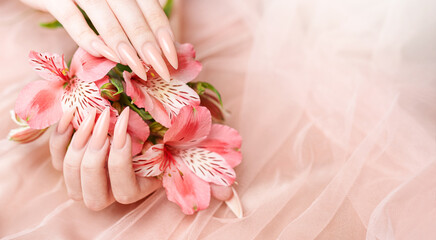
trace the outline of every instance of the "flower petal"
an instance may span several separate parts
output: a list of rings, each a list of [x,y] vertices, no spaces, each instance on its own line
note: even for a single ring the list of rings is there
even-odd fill
[[[157,144],[150,147],[144,154],[137,156],[133,158],[133,167],[136,175],[144,177],[151,177],[160,175],[164,170],[160,167],[164,160],[164,148],[163,144]]]
[[[141,152],[143,144],[147,139],[149,135],[150,131],[149,132],[149,127],[145,121],[134,111],[130,109],[129,120],[127,128],[127,133],[131,136],[132,142],[132,156],[134,156],[139,153]]]
[[[37,71],[40,76],[46,80],[51,81],[64,81],[68,80],[68,67],[67,69],[64,59],[64,55],[60,56],[56,54],[46,53],[39,53],[32,50],[29,54],[29,61],[32,67]]]
[[[21,90],[15,105],[15,112],[20,118],[26,120],[31,128],[38,129],[43,129],[57,122],[62,117],[62,110],[60,102],[62,91],[62,82],[58,81],[53,82],[41,80],[35,81],[28,84]]]
[[[209,206],[210,198],[210,185],[206,182],[201,179],[194,174],[182,163],[176,166],[172,165],[166,170],[163,176],[163,186],[166,190],[167,197],[171,201],[177,203],[185,214],[192,214]]]
[[[15,129],[11,129],[8,135],[8,139],[16,142],[23,143],[28,143],[33,141],[39,138],[47,129],[35,129],[28,127],[20,127]]]
[[[88,114],[88,108],[92,107],[96,109],[97,113],[101,113],[107,107],[111,107],[110,103],[105,99],[101,96],[98,88],[95,83],[91,82],[86,82],[82,80],[77,78],[73,78],[65,88],[62,97],[62,109],[65,111],[70,108],[76,108],[72,122],[75,129],[77,129]]]
[[[123,71],[123,77],[125,81],[125,91],[127,95],[131,98],[133,103],[140,108],[142,108],[146,107],[146,98],[145,94],[142,89],[144,89],[146,84],[136,77],[136,78],[132,76],[132,74],[127,71]]]
[[[188,148],[190,149],[179,150],[174,154],[181,158],[191,171],[195,173],[199,177],[205,181],[214,183],[219,185],[230,186],[235,181],[236,175],[233,169],[229,165],[223,157],[216,153],[200,148]]]
[[[82,80],[86,82],[91,82],[99,80],[103,78],[112,68],[116,66],[116,63],[107,59],[103,57],[95,57],[88,53],[84,50],[82,48],[78,48],[74,55],[71,63],[71,67],[70,76],[72,77],[75,75]]]
[[[169,65],[171,64],[167,64],[169,67],[171,78],[181,82],[186,83],[192,80],[197,77],[200,72],[202,68],[202,64],[198,61],[195,60],[195,51],[192,45],[188,43],[183,44],[176,44],[176,49],[178,57],[178,69],[176,70]]]
[[[187,106],[182,108],[178,116],[174,120],[173,124],[166,133],[164,137],[164,141],[165,143],[174,147],[188,147],[193,146],[197,144],[206,138],[210,131],[211,125],[211,116],[209,111],[204,107],[197,107]]]
[[[225,125],[217,124],[212,124],[211,130],[207,138],[202,142],[198,146],[206,149],[213,152],[217,153],[223,157],[232,168],[240,164],[242,159],[242,155],[239,150],[241,147],[242,139],[238,132],[234,129]]]
[[[180,81],[174,80],[167,82],[160,78],[153,78],[147,80],[145,90],[154,98],[162,104],[166,111],[169,119],[173,120],[177,114],[179,114],[181,108],[185,106],[197,106],[200,104],[200,100],[198,94],[186,84]],[[147,109],[154,118],[158,114],[156,109]],[[164,126],[169,127],[169,125],[161,122]]]

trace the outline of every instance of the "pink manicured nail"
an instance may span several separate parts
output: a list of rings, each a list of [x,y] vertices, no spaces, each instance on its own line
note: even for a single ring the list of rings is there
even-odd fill
[[[231,199],[225,202],[230,209],[238,218],[242,218],[243,216],[243,212],[241,203],[237,193],[235,189],[232,186],[233,194],[233,195]]]
[[[75,110],[74,108],[70,108],[65,112],[64,112],[58,124],[57,131],[59,134],[63,134],[67,129],[70,123],[73,118],[73,117]]]
[[[142,50],[143,54],[147,60],[152,66],[155,71],[166,81],[170,81],[170,75],[167,67],[162,57],[159,53],[155,46],[151,43],[147,43],[143,46]]]
[[[78,149],[82,149],[87,141],[90,133],[94,125],[95,118],[96,114],[96,109],[92,108],[89,111],[88,115],[85,119],[81,124],[79,128],[75,134],[73,143],[75,148]]]
[[[129,117],[129,107],[126,107],[120,115],[115,126],[114,130],[114,134],[112,143],[114,147],[119,149],[123,147],[126,141],[127,129]]]
[[[124,60],[132,70],[134,72],[141,78],[145,80],[147,79],[146,71],[136,53],[132,47],[131,47],[127,44],[123,42],[118,45],[118,50],[122,59],[123,60]]]
[[[93,133],[90,140],[90,146],[92,149],[99,150],[103,147],[107,139],[108,130],[109,128],[110,112],[108,106],[102,113],[99,117],[94,127]]]
[[[102,55],[108,59],[115,62],[119,63],[120,61],[121,60],[117,57],[115,52],[104,44],[101,40],[94,40],[91,44],[92,47]]]
[[[173,39],[170,32],[167,28],[162,28],[157,31],[157,35],[158,41],[162,50],[168,61],[173,67],[175,69],[179,68],[178,67],[178,61],[177,54]]]

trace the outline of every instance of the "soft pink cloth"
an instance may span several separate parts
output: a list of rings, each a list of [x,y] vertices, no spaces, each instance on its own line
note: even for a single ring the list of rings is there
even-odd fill
[[[221,91],[225,104],[232,114],[228,119],[229,124],[240,131],[243,138],[243,162],[236,169],[239,194],[244,208],[245,218],[237,219],[223,203],[213,199],[209,208],[192,216],[185,216],[176,204],[168,201],[162,189],[140,202],[129,205],[115,204],[100,212],[89,211],[83,204],[68,199],[61,173],[52,169],[47,144],[48,134],[32,144],[18,145],[5,139],[0,141],[0,235],[7,239],[363,239],[436,239],[436,106],[436,3],[431,0],[362,0],[358,1],[340,0],[323,1],[309,0],[187,0],[177,3],[173,21],[179,41],[193,43],[204,68],[197,80],[211,82]],[[51,19],[49,15],[36,12],[12,0],[5,0],[0,3],[0,29],[1,103],[0,132],[4,137],[13,124],[8,118],[19,90],[28,82],[38,78],[26,62],[29,50],[65,53],[69,58],[76,47],[63,30],[49,30],[38,27],[38,23]]]

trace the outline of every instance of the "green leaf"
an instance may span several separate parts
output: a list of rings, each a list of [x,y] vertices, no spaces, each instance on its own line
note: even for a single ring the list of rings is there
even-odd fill
[[[163,9],[167,17],[170,18],[170,17],[172,10],[173,4],[173,0],[167,0],[166,4],[164,5]]]
[[[121,103],[130,107],[130,109],[138,113],[138,114],[144,121],[151,120],[153,119],[151,115],[148,112],[141,108],[139,108],[135,105],[133,104],[131,100],[125,93],[121,93],[120,97],[120,101]]]
[[[53,29],[61,27],[63,27],[61,23],[59,21],[55,20],[51,22],[41,23],[39,24],[40,26],[46,28]]]
[[[123,92],[124,92],[124,88],[121,80],[120,79],[112,78],[111,77],[110,81],[117,89],[118,90],[117,93],[114,94],[119,94]]]
[[[100,35],[99,34],[95,27],[86,13],[83,9],[78,6],[78,7],[85,19],[89,27],[93,30],[96,35]]]
[[[132,71],[130,67],[129,66],[118,63],[116,66],[116,67],[121,73],[125,71],[127,71],[131,73]]]

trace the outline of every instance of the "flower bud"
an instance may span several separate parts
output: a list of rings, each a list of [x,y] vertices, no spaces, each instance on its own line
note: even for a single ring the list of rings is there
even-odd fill
[[[169,128],[167,128],[163,126],[159,123],[158,122],[154,122],[150,124],[149,125],[150,131],[150,135],[156,136],[159,137],[163,137],[168,129]]]
[[[11,116],[12,120],[20,127],[10,130],[10,131],[8,135],[8,139],[20,143],[28,143],[33,141],[40,137],[46,130],[48,128],[44,129],[34,129],[29,127],[26,121],[17,116],[13,110],[11,112]]]
[[[225,121],[225,117],[230,114],[225,110],[221,104],[218,98],[212,94],[208,92],[206,92],[198,97],[200,97],[200,105],[205,107],[210,111],[212,118],[214,122],[222,123]]]
[[[120,99],[120,95],[118,90],[114,84],[113,86],[113,84],[109,82],[104,84],[100,87],[101,96],[111,101],[117,101]]]

